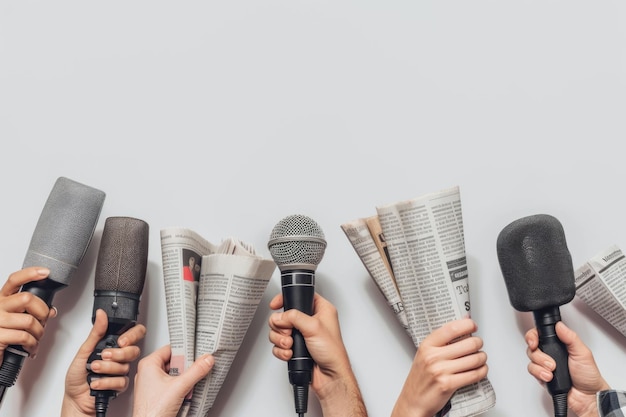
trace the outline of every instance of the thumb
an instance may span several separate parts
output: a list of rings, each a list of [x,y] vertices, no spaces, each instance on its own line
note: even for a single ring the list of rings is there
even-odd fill
[[[555,329],[558,337],[566,346],[569,354],[573,356],[581,355],[587,352],[587,349],[583,342],[580,340],[577,334],[563,323],[563,322],[558,321],[555,327]]]
[[[186,370],[181,375],[177,376],[175,380],[181,387],[183,392],[186,393],[190,391],[194,386],[197,383],[203,378],[207,376],[212,369],[215,363],[214,357],[210,354],[205,354],[200,357]]]

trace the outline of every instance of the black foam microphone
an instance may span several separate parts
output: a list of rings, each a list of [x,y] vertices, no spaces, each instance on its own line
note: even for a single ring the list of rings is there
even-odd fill
[[[281,282],[283,297],[284,310],[296,309],[309,315],[313,315],[313,303],[315,291],[315,271],[324,254],[326,243],[323,231],[315,221],[305,215],[292,215],[284,218],[276,224],[271,233],[268,245],[271,254],[281,273]],[[289,380],[293,387],[296,413],[301,417],[307,412],[309,386],[311,382],[314,362],[307,348],[303,337],[297,329],[293,329],[292,336],[293,340],[292,357],[288,362],[288,372]]]
[[[558,339],[555,329],[556,323],[561,320],[559,306],[569,303],[575,297],[575,279],[571,256],[567,246],[562,225],[557,219],[549,215],[539,214],[518,219],[506,226],[500,233],[497,239],[497,254],[511,304],[516,310],[524,312],[532,311],[539,335],[539,348],[556,360],[556,368],[553,373],[553,379],[546,385],[553,399],[555,417],[565,417],[567,413],[567,395],[572,386],[568,365],[568,354],[566,346]]]
[[[93,313],[91,318],[94,323],[97,309],[105,310],[108,318],[108,325],[106,334],[99,342],[87,361],[87,369],[91,371],[90,365],[93,361],[101,358],[102,351],[107,348],[117,348],[119,336],[136,324],[139,311],[139,304],[144,285],[147,267],[149,227],[145,221],[129,217],[110,217],[106,219],[96,266]],[[91,390],[91,395],[95,397],[96,417],[105,417],[108,406],[109,400],[115,397],[117,393],[111,390]],[[89,383],[96,378],[101,378],[105,376],[89,372],[88,377]]]
[[[51,274],[45,279],[24,284],[20,291],[29,292],[39,297],[50,307],[57,291],[67,287],[73,274],[83,259],[92,238],[105,198],[104,192],[64,177],[58,177],[42,210],[23,263],[23,267],[40,266],[48,268]],[[0,402],[7,388],[13,385],[16,381],[24,361],[28,354],[21,346],[12,345],[6,349],[0,371]]]

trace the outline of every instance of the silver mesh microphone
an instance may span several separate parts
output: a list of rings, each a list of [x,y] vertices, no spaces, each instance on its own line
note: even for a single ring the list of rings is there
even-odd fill
[[[305,215],[291,215],[281,220],[273,229],[268,244],[268,248],[274,260],[281,272],[281,279],[284,310],[296,309],[309,315],[313,315],[313,303],[315,291],[315,271],[324,254],[326,243],[323,231],[315,221]],[[301,417],[307,412],[309,386],[311,381],[314,362],[307,348],[303,337],[297,329],[293,329],[292,336],[293,340],[292,357],[288,362],[288,370],[289,380],[293,387],[296,413]]]
[[[40,266],[50,269],[50,274],[46,279],[28,283],[22,286],[21,291],[29,292],[39,297],[50,307],[56,292],[68,286],[72,276],[80,264],[90,244],[105,198],[105,192],[63,177],[58,177],[40,215],[24,260],[23,267]],[[16,381],[27,353],[22,347],[12,345],[7,348],[0,369],[0,401],[2,401],[6,388],[12,386]]]

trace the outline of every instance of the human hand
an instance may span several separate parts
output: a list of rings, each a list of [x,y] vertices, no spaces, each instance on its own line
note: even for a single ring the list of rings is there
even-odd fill
[[[28,267],[11,274],[0,290],[0,363],[2,363],[4,352],[9,345],[21,345],[33,358],[36,354],[39,342],[44,333],[44,328],[47,320],[56,316],[57,312],[54,308],[50,309],[43,300],[29,292],[19,292],[21,287],[28,282],[41,280],[47,278],[50,272],[48,268],[38,267]]]
[[[555,328],[557,336],[566,346],[568,353],[568,365],[573,387],[568,394],[568,407],[580,417],[587,417],[598,416],[596,396],[597,391],[611,389],[601,375],[590,350],[580,339],[574,331],[570,329],[562,322],[557,322]],[[554,377],[552,373],[556,367],[555,360],[538,348],[539,340],[536,328],[532,328],[526,333],[525,338],[527,345],[527,355],[531,361],[528,366],[528,372],[536,378],[541,383],[549,382]]]
[[[325,417],[334,416],[366,416],[366,411],[356,379],[352,370],[347,351],[343,342],[340,329],[337,310],[331,303],[316,293],[314,297],[313,315],[311,316],[295,309],[274,313],[270,316],[269,323],[270,330],[269,339],[273,345],[273,353],[276,358],[287,361],[293,356],[292,348],[293,340],[291,336],[293,328],[298,329],[305,340],[306,346],[315,363],[313,370],[311,387],[319,399]],[[283,307],[283,294],[279,294],[270,301],[270,309],[277,310]]]
[[[476,336],[467,336],[477,330],[476,323],[469,318],[463,318],[445,324],[428,335],[420,344],[405,382],[392,412],[392,417],[431,417],[441,410],[457,389],[479,381],[486,377],[488,370],[486,353],[480,350],[483,345],[482,339]]]
[[[84,343],[82,344],[67,371],[65,382],[65,391],[62,406],[62,417],[87,416],[92,417],[96,415],[95,402],[95,397],[91,395],[91,389],[98,390],[111,390],[121,393],[127,389],[129,384],[128,373],[130,369],[130,364],[140,356],[140,349],[136,344],[146,335],[146,327],[139,323],[120,335],[117,341],[119,348],[105,348],[101,354],[101,360],[96,360],[91,363],[91,371],[96,374],[106,375],[101,378],[93,379],[90,385],[87,381],[88,372],[86,366],[89,358],[99,341],[107,334],[108,320],[106,313],[102,310],[97,310],[95,319],[92,329]]]
[[[135,378],[134,391],[133,417],[176,417],[184,399],[194,386],[198,382],[210,372],[214,365],[214,357],[210,354],[201,355],[183,374],[176,376],[168,375],[171,356],[171,350],[170,345],[166,345],[140,360]]]

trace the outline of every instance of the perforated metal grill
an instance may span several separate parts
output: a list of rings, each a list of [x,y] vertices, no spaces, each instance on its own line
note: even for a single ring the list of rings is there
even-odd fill
[[[326,245],[325,236],[320,226],[313,220],[306,216],[300,214],[287,216],[277,223],[272,231],[268,245],[271,255],[278,266],[293,264],[303,264],[317,266],[323,257]]]

